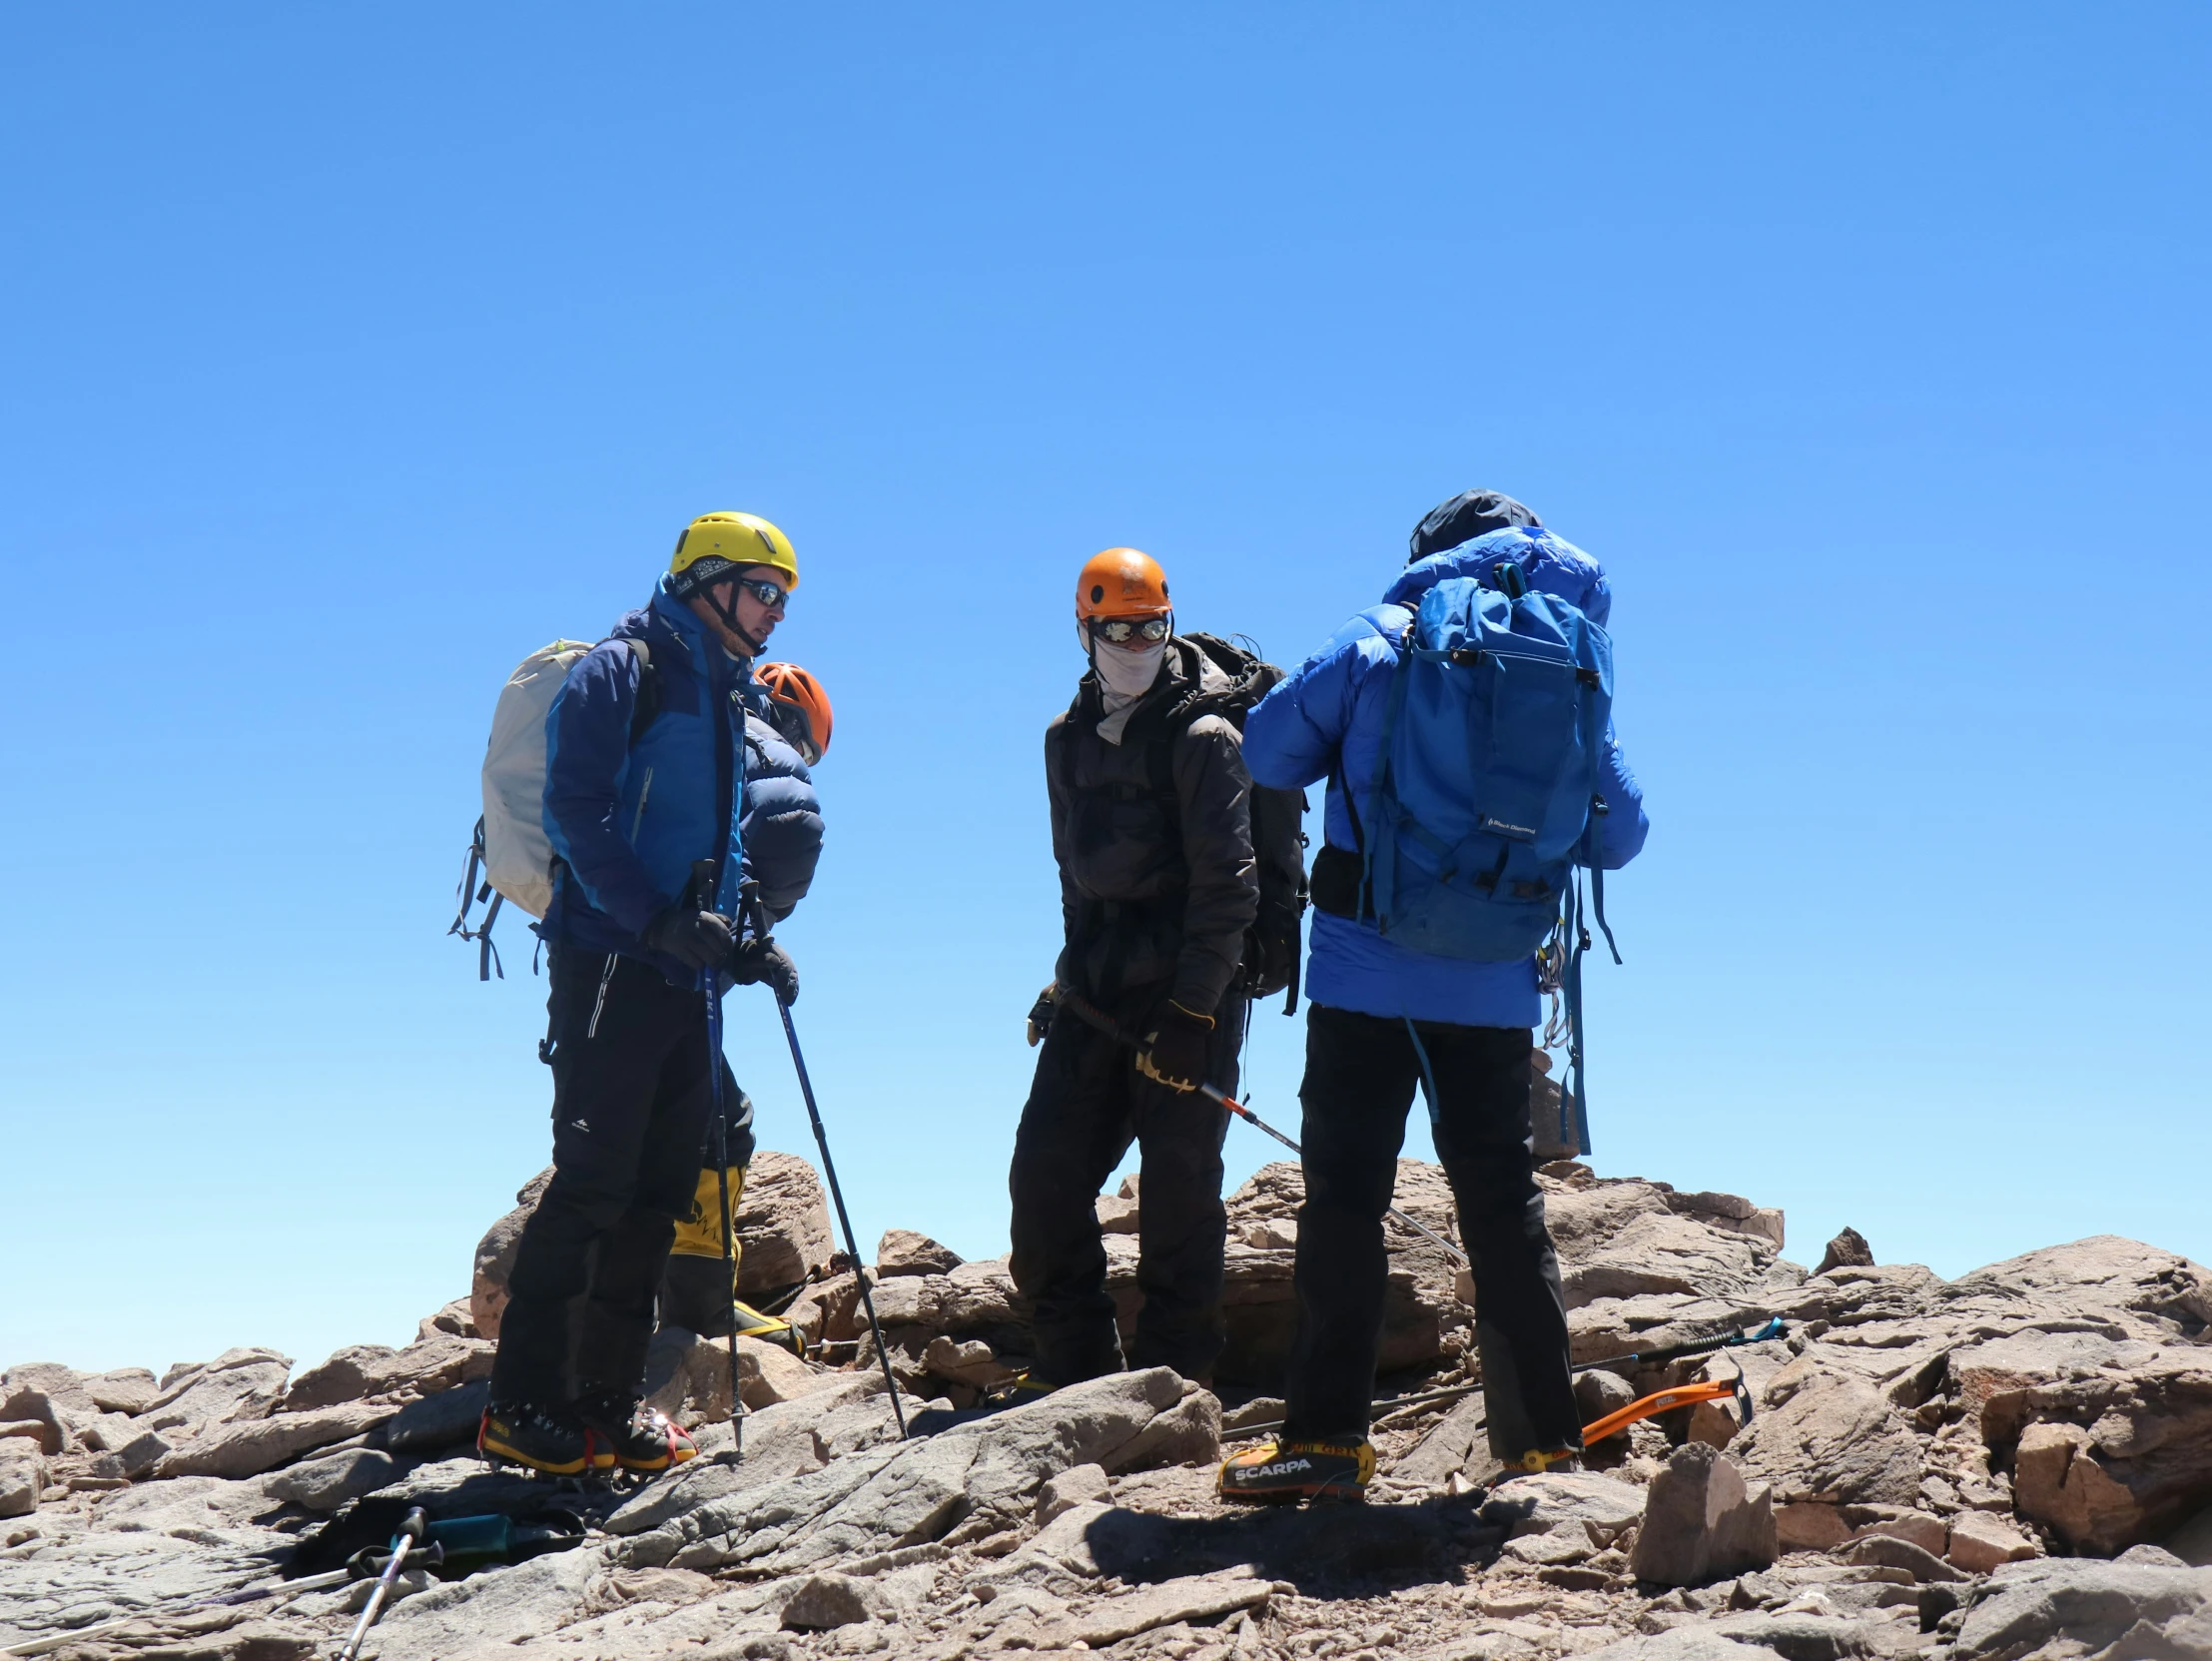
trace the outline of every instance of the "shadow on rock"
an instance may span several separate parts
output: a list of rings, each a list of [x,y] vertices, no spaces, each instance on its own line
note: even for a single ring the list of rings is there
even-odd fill
[[[1153,1582],[1245,1565],[1267,1578],[1289,1582],[1308,1596],[1334,1596],[1349,1588],[1461,1581],[1469,1563],[1493,1553],[1505,1535],[1479,1518],[1480,1493],[1402,1505],[1366,1504],[1267,1507],[1242,1515],[1207,1518],[1176,1518],[1116,1509],[1098,1517],[1085,1532],[1086,1543],[1101,1572],[1132,1584]]]

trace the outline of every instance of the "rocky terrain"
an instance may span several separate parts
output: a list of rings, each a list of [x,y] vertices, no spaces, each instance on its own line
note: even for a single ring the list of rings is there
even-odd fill
[[[484,1237],[469,1292],[425,1319],[407,1347],[353,1346],[302,1372],[270,1349],[240,1348],[156,1375],[24,1362],[0,1374],[0,1650],[80,1661],[283,1661],[336,1655],[368,1585],[209,1606],[211,1598],[340,1564],[414,1503],[441,1517],[562,1507],[591,1530],[579,1546],[447,1579],[410,1571],[364,1652],[382,1661],[780,1657],[1104,1652],[1186,1661],[1365,1656],[1500,1661],[1808,1661],[1909,1655],[1944,1661],[2212,1658],[2212,1274],[2185,1258],[2111,1236],[2054,1246],[1946,1281],[1920,1266],[1882,1264],[1847,1231],[1812,1272],[1783,1258],[1784,1218],[1740,1198],[1545,1166],[1579,1361],[1784,1319],[1789,1335],[1687,1361],[1582,1372],[1588,1419],[1670,1383],[1743,1377],[1742,1394],[1651,1418],[1594,1448],[1583,1471],[1506,1476],[1487,1458],[1478,1392],[1408,1403],[1379,1417],[1380,1474],[1369,1504],[1238,1511],[1212,1499],[1213,1462],[1274,1417],[1291,1326],[1298,1168],[1267,1166],[1232,1199],[1227,1351],[1212,1391],[1160,1370],[1106,1377],[1017,1409],[979,1416],[974,1405],[1024,1359],[1024,1315],[1003,1261],[967,1262],[924,1237],[893,1231],[871,1269],[889,1357],[917,1435],[899,1440],[881,1367],[809,1166],[761,1154],[742,1213],[748,1294],[786,1307],[818,1339],[814,1359],[742,1339],[742,1457],[721,1347],[671,1327],[654,1344],[654,1399],[697,1430],[706,1457],[654,1482],[568,1491],[485,1470],[469,1451],[516,1234],[537,1187]],[[1473,1380],[1471,1289],[1436,1246],[1394,1226],[1382,1393],[1419,1396]],[[1101,1198],[1117,1294],[1130,1312],[1140,1192]],[[1441,1171],[1405,1161],[1397,1204],[1439,1232],[1452,1223]]]

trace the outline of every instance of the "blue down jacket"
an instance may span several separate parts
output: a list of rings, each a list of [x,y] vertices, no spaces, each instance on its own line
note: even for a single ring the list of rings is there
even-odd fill
[[[746,875],[759,883],[761,897],[775,923],[784,920],[809,891],[824,843],[824,822],[809,770],[798,752],[758,710],[749,714],[746,724],[746,767],[742,799],[741,825]]]
[[[1350,780],[1365,823],[1388,695],[1398,663],[1396,644],[1426,590],[1447,577],[1477,575],[1504,557],[1521,563],[1531,585],[1568,600],[1602,625],[1610,612],[1610,587],[1596,560],[1541,528],[1499,530],[1412,563],[1391,583],[1381,604],[1357,614],[1253,709],[1246,721],[1242,753],[1255,784],[1295,790],[1327,778],[1323,823],[1325,842],[1351,853],[1359,846],[1342,797],[1342,783]],[[1475,1026],[1534,1027],[1541,1013],[1533,958],[1514,963],[1487,963],[1419,953],[1384,939],[1371,924],[1314,911],[1306,985],[1313,1003],[1365,1014]],[[1600,864],[1616,870],[1640,852],[1648,830],[1640,789],[1609,730],[1601,786],[1611,812],[1598,820]]]
[[[742,832],[732,808],[744,781],[744,746],[740,740],[751,687],[747,664],[730,656],[690,609],[667,593],[664,585],[646,608],[624,615],[609,636],[573,665],[549,708],[543,822],[558,860],[554,899],[537,931],[548,941],[630,956],[651,964],[677,985],[696,984],[696,973],[639,945],[639,936],[652,917],[684,895],[695,860],[719,861],[716,910],[736,917],[743,862]],[[655,686],[652,718],[633,743],[631,731],[645,669],[625,641],[634,638],[648,647]]]

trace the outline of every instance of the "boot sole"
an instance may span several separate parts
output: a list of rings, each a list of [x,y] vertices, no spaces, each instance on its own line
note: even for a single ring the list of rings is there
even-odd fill
[[[1364,1487],[1333,1482],[1321,1482],[1260,1490],[1217,1488],[1217,1496],[1224,1500],[1252,1504],[1293,1504],[1305,1501],[1364,1503],[1367,1497]]]
[[[478,1454],[488,1460],[497,1460],[538,1474],[552,1476],[575,1476],[583,1474],[593,1462],[588,1455],[571,1462],[551,1462],[524,1453],[488,1434],[479,1436]]]

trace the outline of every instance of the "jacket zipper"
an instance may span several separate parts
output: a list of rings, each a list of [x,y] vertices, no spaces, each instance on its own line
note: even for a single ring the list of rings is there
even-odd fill
[[[642,783],[639,802],[633,820],[632,832],[629,840],[634,848],[641,828],[642,818],[645,809],[654,775],[654,767],[648,766]]]

